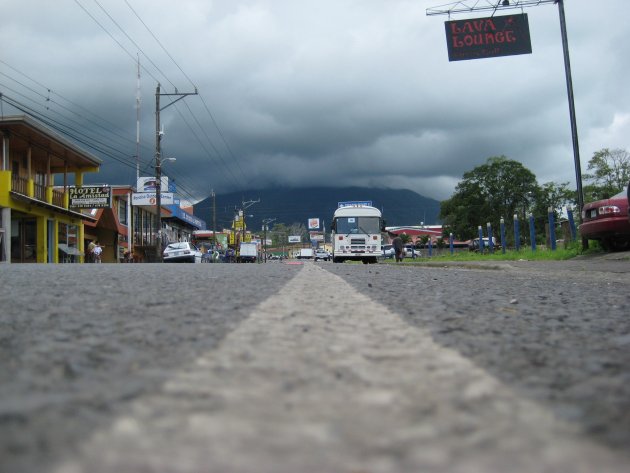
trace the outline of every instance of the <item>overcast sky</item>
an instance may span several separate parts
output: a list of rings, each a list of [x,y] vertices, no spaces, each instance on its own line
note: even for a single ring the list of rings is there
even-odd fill
[[[135,180],[137,55],[141,64],[141,175],[150,175],[155,143],[155,91],[158,80],[164,93],[200,91],[162,111],[164,156],[176,157],[176,162],[165,162],[164,170],[190,198],[205,198],[212,188],[217,192],[248,191],[273,186],[351,185],[405,188],[439,200],[450,197],[463,173],[485,162],[488,157],[503,155],[523,163],[542,183],[550,181],[576,183],[557,4],[528,8],[533,54],[449,63],[444,28],[447,16],[426,16],[426,9],[447,3],[443,0],[107,0],[0,0],[0,92],[58,121],[63,122],[112,146],[107,153],[92,151],[103,160],[102,171],[90,181],[129,185]],[[594,152],[604,148],[630,149],[630,46],[629,0],[565,0],[583,173]],[[16,113],[4,102],[2,114]],[[452,16],[455,20],[490,14]],[[163,96],[162,107],[174,99]]]

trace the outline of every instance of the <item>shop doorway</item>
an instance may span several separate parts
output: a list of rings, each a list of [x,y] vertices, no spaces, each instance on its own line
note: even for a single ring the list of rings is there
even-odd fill
[[[17,218],[12,220],[11,225],[11,263],[33,263],[37,262],[37,223],[35,218]]]
[[[55,220],[47,220],[47,237],[48,259],[48,263],[54,263],[55,249]]]

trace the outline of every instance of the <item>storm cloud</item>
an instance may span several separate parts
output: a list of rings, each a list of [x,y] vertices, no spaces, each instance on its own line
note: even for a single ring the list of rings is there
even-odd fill
[[[528,9],[533,54],[449,63],[443,24],[449,17],[426,16],[426,9],[445,2],[409,0],[215,0],[154,1],[140,0],[26,0],[19,2],[3,0],[0,36],[0,92],[62,123],[75,119],[83,132],[111,144],[115,151],[92,151],[104,161],[101,172],[88,180],[113,184],[133,184],[136,173],[136,57],[141,63],[141,175],[151,175],[155,143],[155,91],[159,81],[163,93],[199,91],[161,111],[163,156],[177,157],[177,161],[165,163],[164,172],[176,181],[184,197],[192,200],[206,197],[210,192],[252,191],[273,186],[371,186],[409,189],[438,200],[449,197],[462,174],[493,156],[503,155],[521,162],[543,182],[576,182],[557,5],[549,4]],[[630,148],[630,95],[627,84],[630,52],[625,20],[630,14],[629,1],[609,0],[600,6],[586,0],[565,1],[583,170],[594,152],[603,148]],[[2,114],[18,113],[4,102]],[[162,96],[161,107],[177,98]]]

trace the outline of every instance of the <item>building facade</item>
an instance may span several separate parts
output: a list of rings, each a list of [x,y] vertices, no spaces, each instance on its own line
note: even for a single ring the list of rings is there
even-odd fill
[[[96,221],[93,216],[69,208],[68,188],[71,180],[75,186],[82,186],[85,173],[98,172],[101,164],[100,160],[62,137],[47,127],[26,116],[8,116],[0,118],[0,136],[2,143],[0,166],[0,261],[8,263],[51,263],[82,262],[84,257],[84,223]]]

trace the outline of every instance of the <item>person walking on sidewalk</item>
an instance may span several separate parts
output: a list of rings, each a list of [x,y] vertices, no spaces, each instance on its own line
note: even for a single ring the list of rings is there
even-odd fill
[[[394,236],[392,243],[395,252],[395,256],[396,262],[401,262],[403,261],[403,257],[404,245],[401,237],[398,235],[391,233],[390,232],[390,236]]]
[[[101,263],[101,260],[102,248],[99,244],[97,240],[93,249],[92,251],[93,259],[94,264],[95,263]]]

